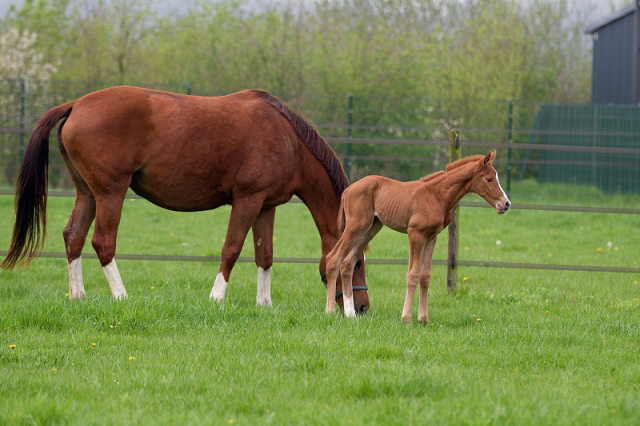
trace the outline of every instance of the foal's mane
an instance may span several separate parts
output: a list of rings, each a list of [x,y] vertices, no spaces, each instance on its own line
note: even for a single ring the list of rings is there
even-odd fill
[[[446,166],[446,170],[447,172],[462,166],[470,162],[479,161],[486,157],[483,155],[472,155],[474,156],[469,156],[456,161]]]
[[[343,192],[349,184],[346,174],[339,160],[331,148],[314,127],[302,117],[294,112],[282,101],[265,91],[259,90],[250,91],[259,99],[274,107],[290,122],[295,131],[310,150],[318,161],[322,164],[330,179],[336,194],[340,198]]]
[[[428,182],[438,177],[443,175],[447,172],[451,171],[471,162],[478,161],[486,157],[483,155],[475,155],[466,157],[449,164],[446,167],[446,171],[441,170],[420,178],[419,180],[423,182]]]

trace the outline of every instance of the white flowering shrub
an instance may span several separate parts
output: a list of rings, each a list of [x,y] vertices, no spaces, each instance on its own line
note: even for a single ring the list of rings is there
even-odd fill
[[[0,78],[5,79],[17,79],[49,81],[56,69],[52,64],[44,63],[43,54],[36,51],[35,44],[38,34],[25,31],[21,33],[15,28],[11,28],[0,36]]]
[[[0,187],[12,186],[19,166],[20,153],[24,145],[29,138],[28,134],[21,134],[21,120],[26,129],[32,128],[39,114],[29,102],[30,97],[37,96],[40,103],[47,98],[52,75],[56,72],[56,66],[45,62],[43,54],[36,50],[37,34],[26,31],[21,32],[15,28],[10,28],[0,35],[0,171]]]

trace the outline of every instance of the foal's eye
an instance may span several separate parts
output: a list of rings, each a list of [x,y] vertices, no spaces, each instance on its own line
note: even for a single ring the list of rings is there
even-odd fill
[[[362,265],[362,261],[357,261],[355,265],[355,267],[360,267]]]
[[[486,178],[486,181],[490,183],[491,182],[494,180],[491,178]]]

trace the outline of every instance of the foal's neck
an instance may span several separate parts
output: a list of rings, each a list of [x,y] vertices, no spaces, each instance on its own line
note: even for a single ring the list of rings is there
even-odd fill
[[[438,172],[420,179],[426,185],[430,187],[434,192],[438,193],[438,198],[443,201],[446,207],[446,211],[452,210],[463,197],[469,192],[471,183],[476,165],[475,163],[470,163],[455,168],[449,171],[444,171]]]

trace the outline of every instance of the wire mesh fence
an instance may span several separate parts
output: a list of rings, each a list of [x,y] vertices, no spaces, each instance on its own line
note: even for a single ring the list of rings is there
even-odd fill
[[[531,102],[378,97],[354,95],[277,94],[313,123],[341,158],[351,181],[370,174],[378,174],[401,180],[412,180],[444,168],[449,161],[448,132],[453,126],[462,130],[462,156],[487,152],[490,148],[498,151],[496,164],[502,184],[514,203],[631,208],[640,208],[640,106],[584,105],[548,105]],[[114,82],[89,83],[14,79],[0,82],[0,190],[9,191],[15,181],[24,148],[39,117],[51,107],[77,98],[89,92],[112,86]],[[56,137],[51,137],[50,186],[51,190],[70,190],[72,185],[56,146]],[[197,84],[156,84],[147,82],[136,85],[194,95],[224,95],[199,91]]]

